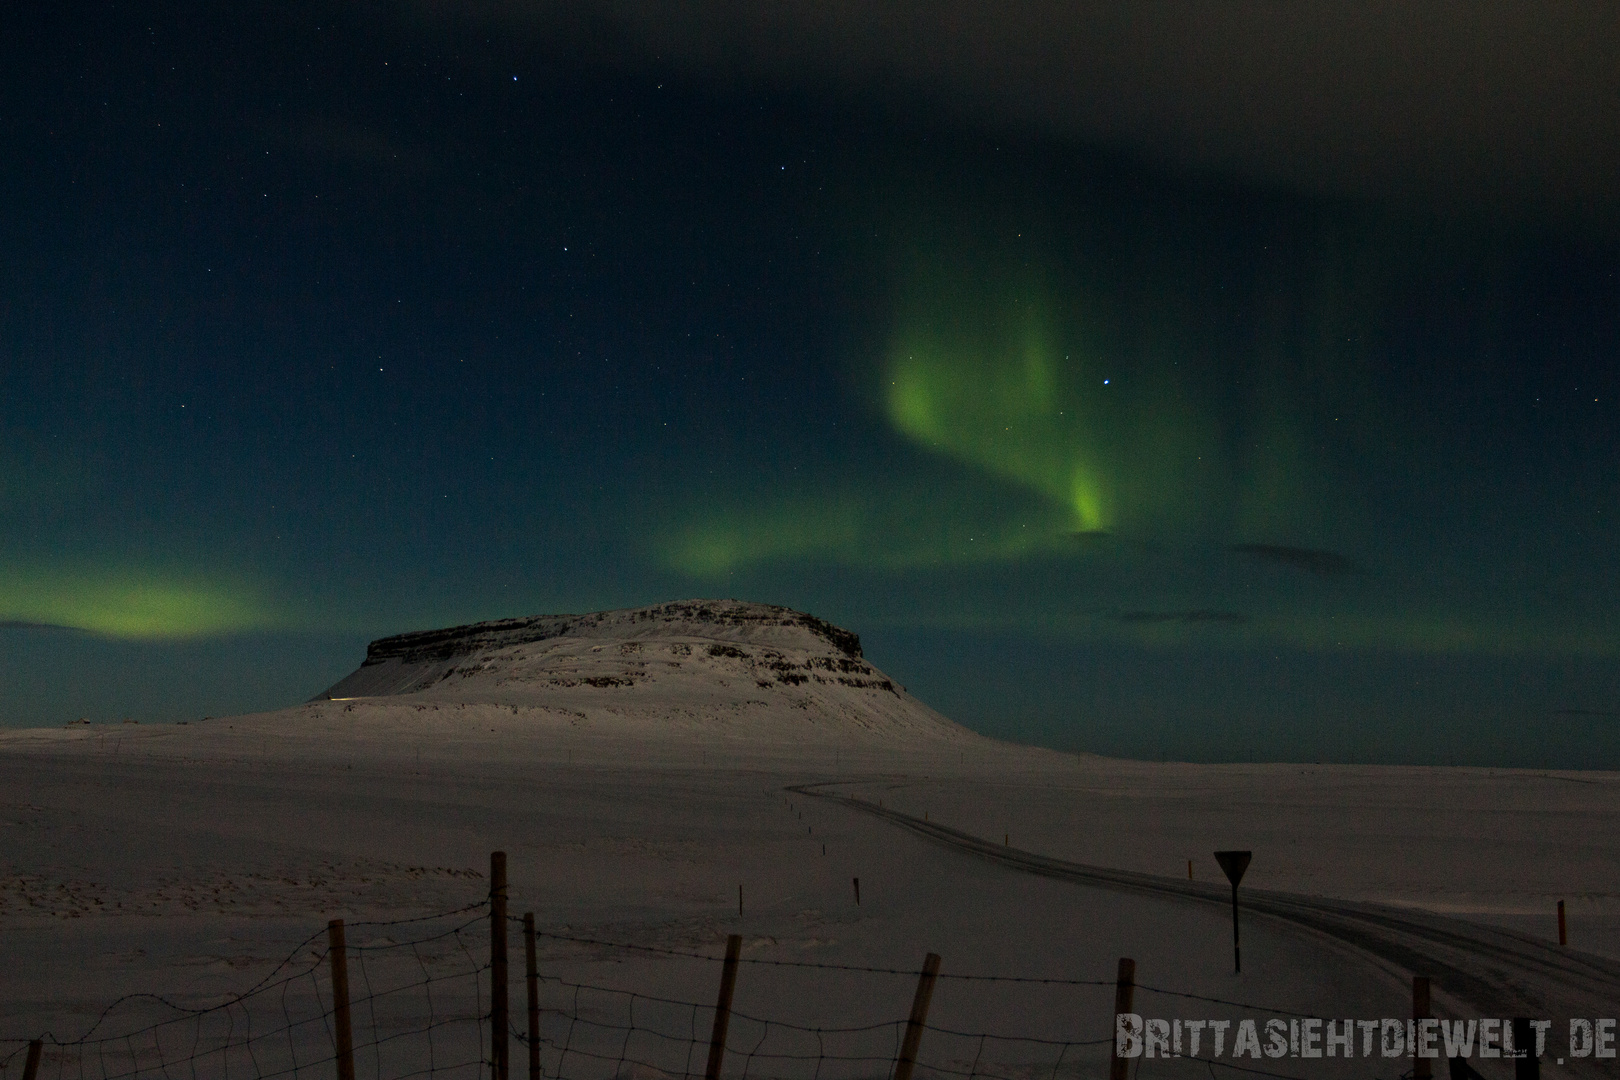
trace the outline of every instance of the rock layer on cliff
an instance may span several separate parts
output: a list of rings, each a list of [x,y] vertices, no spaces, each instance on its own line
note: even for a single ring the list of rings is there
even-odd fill
[[[858,635],[813,616],[786,608],[728,600],[692,600],[607,612],[508,619],[399,635],[372,642],[363,665],[314,700],[390,703],[509,705],[587,721],[606,718],[664,727],[725,727],[779,734],[792,730],[971,738],[968,732],[918,701],[863,657]]]

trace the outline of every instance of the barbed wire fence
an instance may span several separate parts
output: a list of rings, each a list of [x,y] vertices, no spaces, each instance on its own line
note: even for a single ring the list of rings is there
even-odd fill
[[[127,994],[106,1007],[83,1034],[68,1039],[50,1031],[31,1039],[0,1039],[0,1077],[36,1080],[131,1080],[141,1077],[262,1079],[333,1076],[339,1061],[338,1021],[348,1025],[350,1061],[368,1061],[375,1077],[435,1077],[479,1079],[487,1053],[488,1036],[484,986],[489,968],[485,935],[489,904],[484,903],[420,919],[343,924],[340,919],[301,942],[252,987],[215,1004],[196,1008],[156,994]],[[341,1003],[334,998],[334,966],[351,974],[352,999]]]
[[[740,936],[728,938],[726,956],[537,930],[533,916],[506,913],[505,855],[492,855],[489,896],[475,905],[417,919],[347,923],[336,920],[298,944],[249,989],[212,1004],[198,1007],[153,994],[128,994],[106,1007],[81,1035],[0,1039],[0,1080],[266,1080],[304,1077],[343,1080],[675,1080],[972,1080],[1065,1080],[1081,1076],[1124,1076],[1115,1049],[1115,1014],[1127,1011],[1134,991],[1279,1016],[1306,1017],[1292,1010],[1136,984],[1127,960],[1114,981],[947,973],[931,953],[920,970],[742,957]],[[738,970],[742,966],[835,973],[838,978],[899,977],[917,980],[909,1014],[853,1023],[803,1023],[771,1016],[731,1005]],[[1095,1028],[1069,1037],[964,1029],[930,1021],[932,992],[939,981],[976,985],[986,994],[1066,987],[1087,995],[1078,1015],[1095,1015]],[[719,997],[701,1001],[571,979],[538,969],[540,942],[623,957],[637,954],[720,965]],[[1182,1060],[1233,1074],[1288,1075],[1211,1056]],[[514,931],[520,943],[524,978],[509,978],[507,940]],[[521,985],[521,1006],[514,1014],[508,994],[513,981]],[[876,995],[852,995],[865,1008]]]

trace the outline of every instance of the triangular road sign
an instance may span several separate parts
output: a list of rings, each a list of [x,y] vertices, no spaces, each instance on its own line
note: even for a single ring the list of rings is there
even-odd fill
[[[1238,886],[1252,859],[1252,851],[1216,851],[1214,856],[1225,874],[1234,888]]]

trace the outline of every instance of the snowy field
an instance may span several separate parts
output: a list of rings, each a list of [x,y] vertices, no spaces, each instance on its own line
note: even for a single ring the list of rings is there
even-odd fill
[[[0,882],[0,1035],[113,1036],[225,1000],[269,978],[290,979],[272,1009],[265,997],[174,1029],[192,1048],[125,1039],[125,1065],[102,1062],[82,1075],[123,1075],[190,1061],[200,1075],[265,1075],[282,1067],[198,1051],[209,1042],[287,1026],[275,1052],[322,1076],[325,922],[344,918],[358,959],[353,978],[361,1076],[474,1075],[485,1050],[475,1018],[488,1009],[486,908],[430,919],[486,900],[490,851],[508,853],[511,913],[536,915],[547,1076],[701,1075],[727,935],[744,937],[726,1076],[887,1076],[925,953],[943,958],[918,1068],[920,1075],[1097,1076],[1106,1067],[1118,958],[1136,961],[1136,1012],[1183,1021],[1266,1019],[1410,1017],[1412,974],[1431,975],[1439,1017],[1550,1017],[1548,1075],[1613,1075],[1616,1061],[1567,1057],[1566,1020],[1620,1012],[1620,775],[1304,765],[1206,766],[1128,762],[992,743],[922,711],[913,726],[809,721],[767,698],[732,713],[689,701],[677,722],[659,723],[652,698],[594,698],[589,684],[547,704],[456,701],[446,692],[322,701],[277,713],[172,726],[88,726],[0,733],[4,878]],[[1236,1061],[1285,1076],[1402,1076],[1412,1060],[1378,1057]],[[1250,848],[1241,976],[1233,974],[1229,896],[1211,852]],[[1137,1075],[1210,1075],[1210,1064],[1182,1059],[1137,1061]],[[513,925],[513,1024],[523,1031],[522,933]],[[432,1062],[419,1040],[369,1041],[437,1023]],[[1556,900],[1567,901],[1570,944],[1556,944]],[[1510,1076],[1511,1061],[1474,1060],[1486,1076]],[[43,1075],[75,1075],[76,1063],[48,1057]],[[4,1076],[21,1075],[13,1042]]]

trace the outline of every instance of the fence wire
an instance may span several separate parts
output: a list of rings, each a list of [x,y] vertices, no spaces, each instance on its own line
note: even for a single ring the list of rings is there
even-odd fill
[[[52,1031],[42,1034],[37,1080],[135,1080],[141,1076],[169,1080],[268,1080],[334,1076],[336,1057],[327,936],[324,930],[300,942],[265,977],[245,991],[210,1005],[192,1006],[156,994],[127,994],[106,1007],[82,1034],[67,1039]],[[487,1057],[487,903],[421,919],[347,925],[353,1048],[358,1075],[373,1080],[402,1080],[419,1077],[478,1080]],[[8,1080],[22,1076],[29,1039],[0,1040],[0,1076]]]
[[[327,932],[305,938],[250,988],[213,1004],[191,1005],[153,993],[117,998],[74,1038],[43,1033],[36,1080],[264,1080],[337,1075],[337,1044]],[[487,901],[457,910],[410,920],[349,923],[345,928],[355,1080],[485,1080],[492,1076],[490,906]],[[543,968],[537,975],[539,1074],[549,1080],[694,1080],[705,1075],[716,1011],[715,1000],[692,1000],[563,978]],[[1094,1017],[1093,1029],[1064,1038],[973,1030],[926,1022],[913,1076],[919,1080],[1060,1080],[1099,1075],[1112,1050],[1111,980],[940,973],[938,979],[983,986],[982,995],[1025,994],[1018,1015],[1030,1014],[1034,988],[1075,988],[1090,996],[1067,1016]],[[800,1023],[818,1009],[806,1007],[795,1021],[739,1007],[729,1014],[724,1074],[728,1080],[881,1080],[894,1074],[908,1020],[892,1011],[860,1023]],[[510,1080],[526,1078],[529,1036],[520,932],[507,935],[518,962],[510,972],[507,1042]],[[703,953],[539,931],[536,939],[601,949],[618,959],[638,955],[702,961],[717,974],[722,958]],[[742,965],[839,973],[854,978],[922,975],[921,970],[740,957]],[[1296,1011],[1138,984],[1137,991],[1279,1016],[1305,1016]],[[0,1080],[21,1080],[30,1039],[0,1039]],[[881,994],[862,992],[837,1005],[858,1010],[884,1001],[896,1011],[907,1002],[889,982]],[[1233,1073],[1287,1076],[1264,1069],[1202,1056],[1181,1061]],[[594,958],[549,959],[542,968],[597,963]]]
[[[712,1032],[714,1004],[666,997],[544,976],[539,978],[541,1073],[550,1080],[693,1080],[704,1075]],[[733,1010],[730,1015],[725,1074],[743,1080],[864,1080],[889,1076],[900,1053],[907,1020],[899,1017],[858,1025],[810,1025]],[[964,1031],[924,1023],[924,1037],[914,1076],[995,1080],[1053,1080],[1095,1070],[1099,1049],[1112,1045],[1112,1034],[1081,1040],[1060,1040]],[[510,1034],[515,1044],[527,1044],[527,1034],[514,1020]]]

